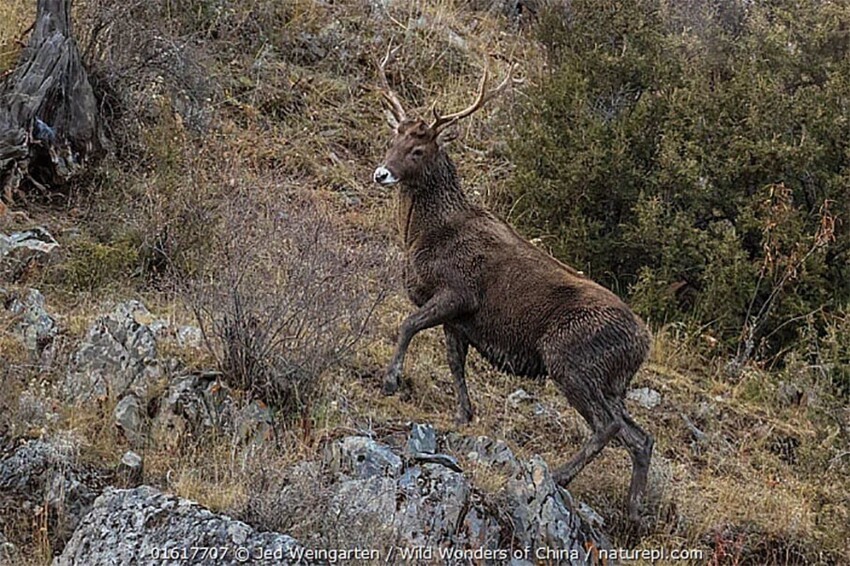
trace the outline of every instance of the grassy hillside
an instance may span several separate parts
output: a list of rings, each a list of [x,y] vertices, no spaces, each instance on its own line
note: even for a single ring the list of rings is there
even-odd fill
[[[401,258],[395,226],[395,194],[370,182],[390,138],[376,86],[375,64],[391,43],[401,46],[388,78],[405,101],[424,115],[434,102],[447,111],[470,103],[484,68],[500,78],[514,62],[525,82],[463,123],[451,151],[469,195],[520,224],[524,232],[568,261],[568,245],[597,229],[571,232],[553,223],[571,197],[582,203],[583,215],[601,211],[582,196],[557,192],[577,187],[589,169],[599,174],[600,162],[577,162],[564,185],[545,185],[553,194],[519,195],[516,183],[532,177],[521,140],[554,141],[528,134],[542,95],[569,117],[574,107],[557,107],[557,95],[597,74],[553,75],[555,44],[547,43],[538,18],[511,18],[482,1],[440,0],[436,2],[273,0],[115,3],[107,0],[76,1],[76,32],[106,117],[115,151],[65,194],[17,199],[0,218],[0,233],[45,224],[61,243],[62,260],[7,289],[37,287],[64,329],[54,363],[45,371],[35,366],[13,333],[11,316],[0,319],[0,435],[14,440],[65,431],[81,439],[83,459],[92,463],[115,462],[128,447],[111,420],[115,401],[104,398],[85,411],[58,406],[60,418],[46,423],[32,419],[22,398],[49,390],[66,369],[65,360],[92,320],[112,301],[138,297],[156,314],[183,324],[197,324],[196,312],[212,334],[208,347],[167,351],[192,369],[224,368],[238,383],[239,369],[227,363],[228,333],[217,324],[236,313],[230,289],[240,289],[251,328],[270,329],[289,315],[304,332],[274,351],[313,369],[306,381],[278,397],[280,424],[276,440],[257,451],[214,438],[157,438],[145,449],[145,480],[213,508],[301,538],[322,527],[307,505],[303,516],[279,517],[271,506],[279,470],[319,452],[325,440],[350,430],[389,430],[414,420],[453,430],[454,399],[440,331],[427,331],[413,341],[405,370],[413,388],[408,395],[386,398],[379,394],[381,371],[392,354],[396,329],[410,308],[398,284]],[[572,494],[601,513],[616,543],[625,548],[703,548],[714,564],[835,564],[850,560],[846,542],[850,536],[850,408],[835,376],[845,368],[846,305],[826,324],[802,325],[781,362],[748,354],[735,372],[728,371],[737,348],[689,315],[652,317],[654,340],[651,358],[632,385],[658,390],[662,402],[651,410],[629,401],[634,417],[657,439],[650,480],[651,516],[637,529],[624,516],[630,465],[626,451],[610,447],[569,486]],[[552,466],[566,461],[587,437],[588,428],[551,383],[522,380],[495,371],[473,353],[468,380],[478,419],[461,432],[502,438],[522,457],[540,453]],[[0,10],[0,73],[14,65],[19,48],[15,42],[33,18],[28,2],[4,2]],[[37,520],[8,513],[3,522],[7,537],[23,545],[35,564],[49,564],[51,552]],[[679,259],[664,256],[652,274],[655,287],[677,282]],[[593,267],[593,254],[582,251],[583,268],[604,279],[615,260]],[[590,139],[599,151],[617,151],[624,137]],[[673,251],[682,241],[674,229],[654,236]],[[507,397],[521,387],[536,401],[514,405]],[[502,477],[473,478],[480,489],[495,491]],[[276,376],[279,358],[259,358],[258,367]],[[629,191],[640,194],[640,178],[629,168]],[[842,203],[835,203],[839,222],[850,223]],[[721,264],[724,248],[706,243]],[[648,217],[643,199],[633,215]],[[645,315],[662,308],[647,299]],[[848,22],[848,13],[836,10],[837,22]],[[633,289],[626,283],[615,290],[625,296]],[[671,17],[664,2],[657,17]]]

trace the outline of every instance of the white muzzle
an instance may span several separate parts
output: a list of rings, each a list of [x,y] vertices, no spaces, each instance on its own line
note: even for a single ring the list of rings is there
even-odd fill
[[[390,170],[383,166],[379,166],[373,173],[373,180],[377,183],[385,186],[389,186],[397,183],[398,179],[394,176]]]

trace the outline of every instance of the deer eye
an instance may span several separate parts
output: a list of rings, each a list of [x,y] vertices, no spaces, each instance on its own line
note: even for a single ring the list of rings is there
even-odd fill
[[[416,147],[412,149],[411,154],[412,157],[417,158],[421,157],[424,153],[424,150],[420,147]]]

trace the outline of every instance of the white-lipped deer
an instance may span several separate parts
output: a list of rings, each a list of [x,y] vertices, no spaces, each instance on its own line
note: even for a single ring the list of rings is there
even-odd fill
[[[431,122],[409,117],[389,84],[384,70],[394,51],[389,51],[378,67],[382,94],[391,110],[394,135],[385,159],[374,172],[374,181],[384,186],[397,185],[399,193],[398,225],[406,255],[405,283],[407,294],[417,308],[401,324],[396,350],[385,374],[383,389],[387,395],[397,391],[408,346],[415,334],[438,325],[443,327],[449,367],[453,376],[458,401],[457,421],[464,424],[474,417],[465,377],[465,361],[470,345],[499,369],[522,376],[549,376],[591,427],[592,435],[576,454],[555,472],[555,479],[563,485],[568,483],[615,438],[629,451],[633,465],[629,497],[629,514],[637,519],[645,490],[654,440],[629,416],[624,403],[625,390],[649,353],[650,335],[644,323],[615,294],[531,244],[506,223],[468,199],[462,189],[455,167],[444,146],[450,127],[479,109],[513,84],[512,71],[493,90],[487,90],[487,72],[482,77],[475,101],[462,111],[444,115],[435,110]]]

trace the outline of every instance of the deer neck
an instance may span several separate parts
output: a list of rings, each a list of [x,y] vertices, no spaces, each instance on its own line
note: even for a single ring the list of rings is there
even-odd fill
[[[461,188],[455,167],[447,155],[442,154],[437,167],[416,181],[404,184],[399,192],[398,213],[398,227],[406,249],[410,250],[416,246],[418,241],[430,231],[437,230],[444,226],[453,215],[469,207],[469,203]]]

